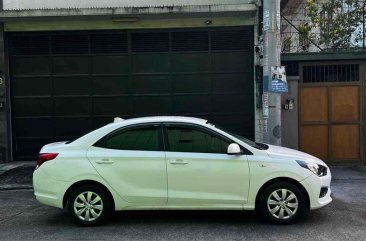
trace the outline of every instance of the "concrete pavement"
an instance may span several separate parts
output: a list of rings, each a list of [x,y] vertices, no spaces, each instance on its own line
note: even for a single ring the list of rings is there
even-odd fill
[[[364,168],[356,167],[331,168],[334,178],[332,186],[334,201],[328,206],[322,209],[311,212],[296,224],[285,226],[268,224],[263,222],[255,212],[231,211],[127,211],[117,213],[108,224],[100,227],[86,228],[75,225],[69,217],[66,211],[41,205],[35,200],[31,189],[25,190],[6,190],[0,191],[0,240],[132,240],[221,240],[252,240],[259,241],[263,240],[284,241],[310,240],[315,241],[344,241],[366,241],[366,172]]]
[[[2,164],[0,164],[0,190],[23,189],[27,189],[32,188],[32,175],[36,165],[35,161],[31,162],[13,162]]]

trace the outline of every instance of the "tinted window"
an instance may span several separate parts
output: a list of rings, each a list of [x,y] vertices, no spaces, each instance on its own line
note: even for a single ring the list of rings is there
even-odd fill
[[[168,127],[168,139],[170,151],[179,152],[184,152],[207,153],[219,153],[226,154],[229,143],[210,134],[199,130],[193,129],[186,127]]]
[[[146,127],[144,128],[137,128],[126,130],[122,130],[122,131],[107,137],[96,143],[95,146],[111,149],[126,150],[130,150],[153,151],[159,151],[159,142],[158,127]]]

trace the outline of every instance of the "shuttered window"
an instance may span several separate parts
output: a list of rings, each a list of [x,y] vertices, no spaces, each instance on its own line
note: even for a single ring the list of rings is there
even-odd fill
[[[127,53],[128,51],[128,42],[127,35],[126,33],[122,33],[120,34],[94,34],[90,36],[91,53]]]
[[[165,32],[159,33],[150,32],[152,33],[133,33],[132,36],[132,52],[169,52],[169,33]]]
[[[306,83],[329,82],[352,82],[359,81],[359,64],[335,64],[333,65],[317,65],[303,66],[303,82]]]
[[[200,28],[144,30],[89,31],[8,33],[12,116],[12,129],[14,152],[14,160],[34,160],[42,146],[48,143],[73,139],[110,122],[115,117],[129,118],[141,116],[166,115],[176,115],[201,117],[231,128],[244,136],[252,139],[254,135],[254,83],[253,78],[254,74],[253,27],[239,27],[235,28]],[[115,148],[120,144],[118,138],[110,143]],[[215,148],[220,144],[214,141]],[[124,148],[142,148],[133,146]],[[202,138],[198,134],[194,138]],[[182,148],[188,144],[183,142]],[[222,153],[227,150],[223,146]],[[236,102],[242,108],[237,108]]]
[[[209,32],[207,31],[194,31],[188,32],[173,32],[172,35],[172,49],[174,52],[187,51],[208,51],[209,49]]]
[[[52,51],[53,54],[85,54],[89,52],[88,47],[89,46],[88,41],[88,35],[55,35],[51,37]]]

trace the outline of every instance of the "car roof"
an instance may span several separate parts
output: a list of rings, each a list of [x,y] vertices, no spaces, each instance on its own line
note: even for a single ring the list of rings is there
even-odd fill
[[[116,123],[123,125],[132,124],[144,123],[159,122],[182,122],[187,123],[206,124],[207,120],[199,118],[194,117],[176,116],[151,116],[149,117],[142,117],[134,118],[123,120],[123,122],[120,118]]]

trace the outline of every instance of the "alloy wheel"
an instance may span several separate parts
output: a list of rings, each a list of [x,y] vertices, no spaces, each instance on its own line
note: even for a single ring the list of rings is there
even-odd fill
[[[294,216],[298,210],[299,202],[297,196],[291,191],[287,189],[283,188],[282,189],[278,189],[271,193],[268,198],[267,202],[267,206],[270,213],[275,218],[283,220],[284,219],[288,219]]]
[[[101,215],[103,211],[103,203],[102,199],[97,193],[90,191],[86,191],[81,193],[75,198],[75,200],[73,206],[74,211],[77,217],[82,220],[91,222],[99,218]]]

